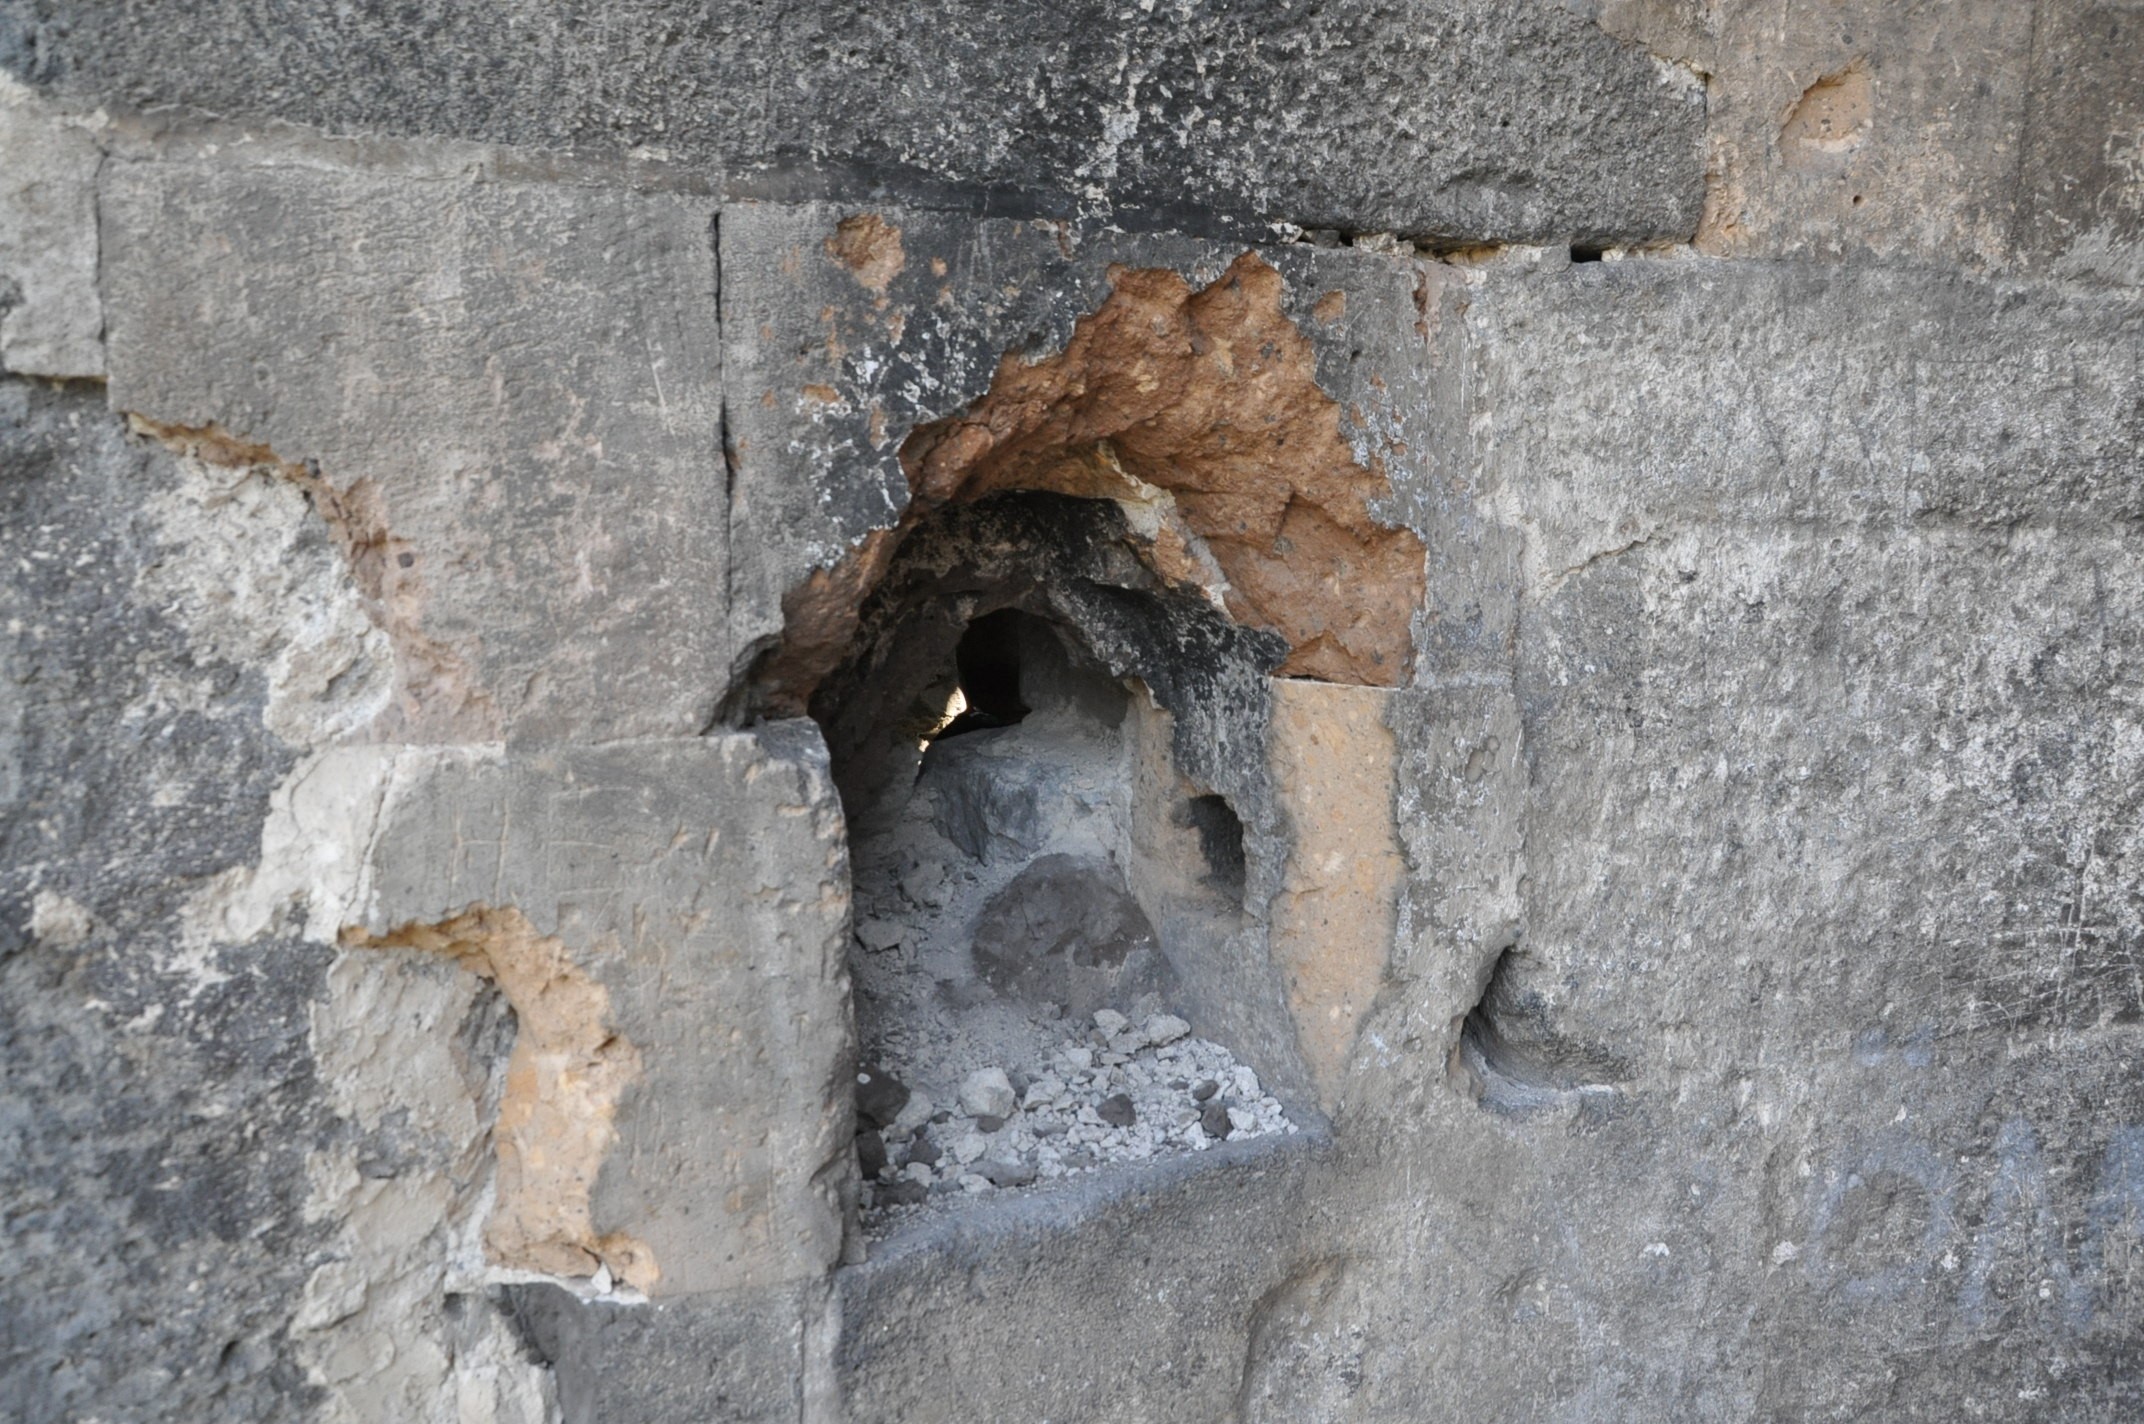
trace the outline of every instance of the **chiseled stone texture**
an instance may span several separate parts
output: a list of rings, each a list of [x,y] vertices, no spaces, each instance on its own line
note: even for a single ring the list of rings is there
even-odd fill
[[[57,378],[89,378],[103,376],[102,315],[97,288],[96,176],[102,154],[92,135],[22,86],[0,76],[0,220],[0,371]]]
[[[2132,298],[1933,276],[1669,260],[1512,272],[1476,286],[1464,322],[1469,422],[1483,511],[1526,532],[1515,681],[1529,794],[1507,1003],[1557,1101],[1466,1130],[1481,1169],[1448,1183],[1454,1207],[1499,1173],[1491,1219],[1399,1248],[1422,1265],[1471,1254],[1475,1303],[1424,1345],[1448,1365],[1528,1342],[1544,1417],[2124,1418],[2137,1412],[2144,1121],[2139,802],[2144,745],[2138,466],[2143,306]]]
[[[1056,216],[1104,201],[1181,221],[1225,217],[1477,239],[1647,240],[1688,235],[1700,204],[1702,93],[1689,75],[1607,35],[1575,6],[1472,0],[1299,0],[1253,7],[1107,0],[986,6],[929,0],[822,13],[805,6],[597,1],[295,12],[274,0],[208,0],[179,16],[137,3],[86,7],[63,0],[20,0],[0,13],[0,64],[30,83],[136,109],[178,104],[227,116],[288,120],[332,130],[467,139],[615,153],[651,145],[774,197],[837,187],[858,196],[890,180],[920,193],[979,188]]]
[[[709,723],[724,663],[725,499],[719,444],[719,361],[711,200],[663,191],[406,175],[306,164],[113,160],[99,186],[113,407],[174,427],[214,427],[315,471],[336,498],[323,506],[355,551],[397,655],[396,700],[374,731],[391,739],[553,741],[695,734]]]
[[[411,923],[443,922],[476,906],[517,909],[542,935],[561,941],[570,964],[607,990],[607,1026],[638,1057],[600,1156],[581,1180],[599,1237],[618,1232],[647,1248],[656,1270],[640,1285],[659,1296],[763,1286],[819,1275],[839,1258],[853,1169],[850,1159],[852,1046],[847,1003],[848,874],[841,818],[816,728],[805,722],[698,738],[492,754],[448,752],[395,776],[383,799],[352,921],[383,937]],[[536,1142],[537,1151],[571,1152],[571,1144]],[[527,1034],[540,1005],[520,1011]]]
[[[1838,0],[1822,8],[1791,0],[1600,0],[1602,25],[1707,76],[1708,193],[1697,245],[1719,255],[1939,263],[2135,285],[2144,275],[2144,111],[2135,76],[2144,71],[2144,15],[2131,0],[1962,5],[1938,0]]]
[[[1722,1421],[1847,1418],[2125,1424],[2144,1415],[2144,510],[2135,7],[1628,0],[1034,11],[919,4],[831,21],[797,8],[312,7],[220,0],[188,10],[0,0],[0,67],[81,106],[65,127],[16,93],[0,109],[0,300],[92,376],[103,331],[111,397],[7,376],[0,401],[0,1400],[26,1420],[303,1419],[522,1424],[625,1418],[1388,1421]],[[1349,438],[1391,474],[1391,508],[1431,551],[1412,679],[1348,725],[1378,755],[1311,789],[1399,836],[1389,956],[1350,953],[1341,1032],[1314,1046],[1329,1124],[941,1217],[838,1268],[849,1167],[843,846],[822,750],[800,725],[701,733],[792,583],[898,513],[902,435],[977,399],[1001,357],[1055,353],[1121,262],[1211,279],[1262,219],[1550,244],[1422,262],[1400,244],[1267,248]],[[510,993],[406,931],[509,908],[596,982],[627,1076],[586,1212],[661,1264],[654,1300],[503,1275],[484,1247],[517,1035]],[[1157,658],[1136,664],[1212,762],[1265,776],[1197,715],[1227,683]],[[901,234],[852,264],[826,243],[859,214]],[[1686,238],[1695,247],[1573,264],[1570,249]],[[124,412],[230,442],[128,436]],[[132,112],[169,101],[228,116],[204,122]],[[576,149],[486,155],[444,138]],[[1351,780],[1390,756],[1389,802]],[[1699,118],[1712,172],[1698,227]]]
[[[1388,717],[1390,691],[1277,678],[1273,684],[1271,760],[1275,798],[1288,827],[1288,858],[1278,891],[1268,907],[1270,951],[1284,982],[1301,1052],[1326,1110],[1336,1107],[1360,1021],[1380,991],[1398,927],[1397,914],[1405,866],[1395,821],[1396,748]]]

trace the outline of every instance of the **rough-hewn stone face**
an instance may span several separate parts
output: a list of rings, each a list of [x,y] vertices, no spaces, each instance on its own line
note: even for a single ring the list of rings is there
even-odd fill
[[[102,152],[88,132],[0,76],[0,151],[7,155],[6,175],[0,179],[0,370],[49,378],[102,376],[101,309],[96,285],[95,180]]]
[[[1405,866],[1397,835],[1393,803],[1395,744],[1388,722],[1389,695],[1380,690],[1284,680],[1275,682],[1272,751],[1276,798],[1290,826],[1289,858],[1272,911],[1272,943],[1307,1066],[1328,1110],[1338,1104],[1358,1025],[1381,990],[1397,927],[1396,919]]]
[[[1697,218],[1700,111],[1695,86],[1566,8],[1454,0],[1251,7],[1080,3],[977,7],[950,0],[919,0],[839,14],[773,4],[711,7],[678,0],[613,13],[598,5],[427,6],[421,16],[385,11],[294,12],[270,0],[217,0],[173,17],[132,5],[80,11],[60,0],[24,0],[0,18],[0,59],[30,80],[140,108],[179,103],[223,115],[296,121],[324,128],[611,151],[650,145],[767,196],[806,196],[829,187],[859,196],[890,180],[921,195],[980,188],[1054,216],[1109,202],[1176,222],[1235,218],[1473,238],[1637,240],[1685,235]]]
[[[274,166],[113,161],[100,186],[114,406],[167,426],[216,428],[315,473],[385,631],[398,645],[396,695],[377,731],[394,739],[548,741],[693,733],[708,723],[726,654],[722,618],[703,615],[722,590],[725,511],[718,457],[719,369],[711,202],[673,193]]]
[[[851,1062],[846,994],[847,879],[839,809],[810,727],[435,762],[420,776],[399,774],[384,803],[362,894],[342,943],[362,952],[446,953],[499,986],[521,1023],[500,1109],[500,1173],[488,1244],[499,1263],[568,1276],[591,1276],[597,1267],[651,1296],[764,1286],[820,1273],[840,1256]]]
[[[1495,1420],[2131,1420],[2144,1415],[2144,480],[2137,9],[1777,1],[1001,8],[315,7],[223,0],[188,10],[0,1],[0,760],[0,1399],[26,1420],[1114,1420]],[[986,1068],[964,913],[887,910],[933,885],[848,875],[850,814],[947,780],[990,837],[1063,788],[1095,826],[1080,872],[1129,896],[1160,960],[1138,984],[1253,1063],[1303,1129],[1017,1189],[949,1176],[919,1205],[859,1211],[855,1044],[925,1031],[950,1077]],[[973,621],[1013,608],[1079,653],[1101,737],[1043,768],[1044,719],[924,763]],[[1305,503],[1388,554],[1349,565],[1288,532]],[[929,973],[849,977],[928,920]],[[1011,973],[1053,1037],[1063,975]]]

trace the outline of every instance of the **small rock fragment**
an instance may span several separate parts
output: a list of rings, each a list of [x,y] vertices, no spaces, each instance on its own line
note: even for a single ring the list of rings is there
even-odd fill
[[[855,1140],[860,1170],[866,1178],[874,1178],[889,1165],[887,1150],[879,1133],[874,1130],[858,1133]]]
[[[999,1132],[1005,1126],[1005,1118],[999,1115],[987,1113],[982,1113],[975,1116],[976,1127],[982,1132],[987,1134]]]
[[[1217,1081],[1210,1079],[1199,1082],[1192,1090],[1192,1096],[1195,1102],[1205,1103],[1214,1097],[1219,1091],[1219,1085]]]
[[[1106,1038],[1112,1038],[1121,1033],[1130,1025],[1126,1016],[1114,1010],[1100,1009],[1093,1014],[1093,1022],[1098,1031]]]
[[[1001,1068],[993,1067],[975,1070],[962,1081],[959,1094],[961,1105],[970,1116],[990,1115],[1002,1118],[1010,1116],[1017,1109],[1017,1099],[1007,1075]]]
[[[928,1187],[920,1182],[906,1178],[881,1186],[878,1190],[878,1199],[881,1205],[896,1206],[918,1205],[926,1201],[930,1193]]]
[[[1209,1101],[1201,1113],[1200,1126],[1207,1136],[1220,1139],[1228,1138],[1233,1130],[1231,1115],[1225,1106],[1218,1102]]]
[[[908,1152],[907,1159],[909,1163],[920,1163],[926,1166],[935,1164],[941,1159],[943,1152],[939,1145],[927,1135],[918,1134],[913,1140]]]
[[[890,1135],[897,1138],[913,1135],[931,1120],[936,1107],[929,1097],[920,1093],[912,1093],[907,1102],[899,1111],[887,1129]]]
[[[1237,1132],[1255,1133],[1259,1127],[1255,1114],[1240,1108],[1230,1107],[1225,1110],[1229,1121]]]
[[[870,1069],[859,1073],[856,1095],[856,1112],[863,1126],[876,1129],[892,1125],[910,1099],[909,1089],[891,1074],[879,1069]]]
[[[981,1163],[975,1170],[995,1187],[1006,1188],[1030,1185],[1035,1180],[1037,1173],[1035,1167],[1027,1163],[991,1160]]]
[[[1187,1036],[1191,1032],[1188,1021],[1174,1015],[1156,1014],[1149,1017],[1143,1026],[1143,1035],[1147,1042],[1157,1047],[1173,1043]]]
[[[1137,1121],[1136,1109],[1128,1094],[1118,1093],[1102,1100],[1096,1107],[1096,1113],[1103,1122],[1113,1127],[1128,1128]]]

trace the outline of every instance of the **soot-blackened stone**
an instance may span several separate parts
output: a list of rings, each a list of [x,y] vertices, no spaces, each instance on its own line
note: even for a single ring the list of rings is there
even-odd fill
[[[910,1098],[910,1090],[894,1076],[881,1069],[870,1069],[860,1074],[856,1095],[856,1111],[861,1125],[871,1128],[882,1129],[891,1125]]]

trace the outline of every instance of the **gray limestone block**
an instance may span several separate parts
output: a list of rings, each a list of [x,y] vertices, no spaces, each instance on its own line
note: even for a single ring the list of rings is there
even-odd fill
[[[824,1351],[826,1287],[816,1282],[728,1292],[689,1300],[630,1305],[586,1301],[553,1284],[522,1284],[506,1288],[513,1319],[532,1352],[549,1364],[557,1382],[558,1424],[602,1424],[616,1420],[719,1420],[732,1424],[802,1424],[810,1366]]]
[[[2144,302],[2131,295],[1918,273],[1763,264],[1628,260],[1487,276],[1472,287],[1465,320],[1439,337],[1466,367],[1466,418],[1482,513],[1524,535],[1525,595],[1543,597],[1595,559],[1684,529],[1715,524],[1834,526],[1875,531],[1908,524],[1966,532],[2081,522],[2104,528],[2144,513],[2144,488],[2131,475],[2144,444],[2143,385]]]
[[[730,1391],[755,1402],[734,1417],[813,1420],[838,1407],[841,1417],[901,1422],[960,1417],[1081,1421],[1228,1418],[1244,1378],[1284,1351],[1292,1333],[1278,1326],[1271,1301],[1293,1281],[1333,1267],[1317,1244],[1330,1226],[1330,1149],[1306,1136],[1217,1145],[1204,1153],[1057,1187],[1044,1194],[994,1194],[875,1246],[870,1261],[835,1273],[829,1300],[791,1303],[773,1293],[703,1296],[629,1314],[546,1290],[538,1344],[554,1364],[561,1400],[627,1400]],[[793,1370],[790,1409],[741,1388],[739,1361]],[[577,1415],[568,1408],[567,1423],[614,1417],[620,1410]]]
[[[2022,260],[2058,273],[2144,286],[2144,102],[2138,99],[2136,78],[2144,69],[2144,14],[2135,5],[2103,1],[2055,7],[2036,19],[2030,70],[2030,123],[2023,133],[2016,231]]]
[[[587,1155],[574,1177],[596,1243],[616,1232],[643,1245],[659,1269],[645,1288],[664,1296],[775,1283],[815,1275],[838,1257],[851,1181],[853,1039],[847,1001],[847,870],[841,818],[815,727],[780,723],[755,732],[560,750],[445,754],[391,794],[374,839],[363,925],[380,945],[429,943],[421,929],[481,910],[515,911],[558,950],[482,947],[481,932],[447,931],[449,939],[475,941],[511,1002],[529,986],[529,957],[540,958],[539,998],[515,1006],[539,1053],[568,1038],[543,1027],[578,1010],[592,980],[597,1045],[607,1063],[625,1053],[633,1064],[615,1098],[596,1105],[593,1135],[571,1114],[537,1122],[530,1146],[558,1156]],[[559,1220],[550,1201],[532,1201],[530,1219]]]
[[[696,733],[709,721],[724,665],[725,499],[718,443],[720,367],[710,200],[618,188],[417,178],[309,165],[113,162],[102,179],[103,285],[109,305],[112,405],[174,427],[211,426],[311,469],[335,497],[317,502],[343,538],[397,651],[397,706],[380,730],[406,740],[561,740]]]
[[[599,0],[565,9],[524,0],[502,6],[296,12],[271,0],[212,0],[181,17],[57,0],[23,0],[0,19],[0,61],[23,78],[90,101],[142,108],[176,104],[225,115],[287,120],[333,130],[616,151],[655,145],[760,192],[939,190],[1064,215],[1085,204],[1176,218],[1184,214],[1470,239],[1644,240],[1688,234],[1701,201],[1701,92],[1685,74],[1608,35],[1576,6],[1499,4],[1491,0],[1350,0],[1343,4],[1128,6],[1103,0],[974,8],[954,0],[909,0],[865,12]]]
[[[1761,981],[1780,975],[1816,1033],[1909,1012],[1941,1034],[1998,1032],[2014,1021],[2103,1026],[2137,1011],[2134,983],[2118,966],[2144,919],[2134,890],[2133,695],[2138,680],[2136,526],[2142,304],[2129,297],[1923,276],[1744,267],[1691,284],[1671,265],[1607,263],[1513,281],[1507,308],[1490,280],[1470,312],[1471,420],[1490,506],[1527,534],[1516,686],[1529,781],[1527,845],[1560,848],[1528,859],[1520,977],[1573,1042],[1628,1052],[1660,1023],[1725,1024],[1742,1016],[1737,989],[1677,966],[1726,959]],[[2057,963],[2033,947],[2068,923],[2091,926]]]
[[[97,287],[96,175],[103,154],[89,132],[15,86],[0,83],[0,369],[20,374],[64,378],[92,378],[104,375],[103,318]]]

